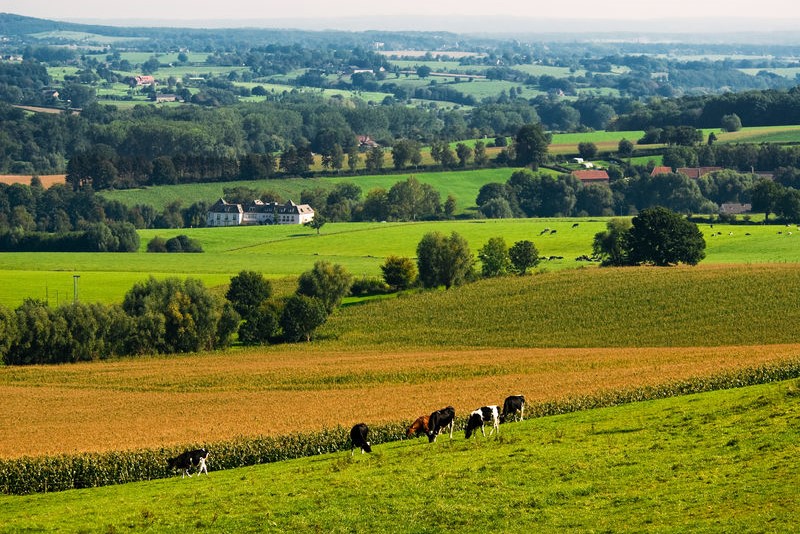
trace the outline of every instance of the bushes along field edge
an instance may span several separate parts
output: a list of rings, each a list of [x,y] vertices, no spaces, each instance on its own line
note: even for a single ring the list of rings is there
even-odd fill
[[[165,478],[176,475],[167,465],[167,459],[200,444],[134,451],[70,454],[40,457],[25,457],[0,461],[0,493],[21,495],[35,493],[60,491]],[[800,378],[800,358],[777,363],[742,369],[705,377],[697,377],[656,385],[609,391],[602,391],[592,395],[570,397],[528,405],[527,411],[530,417],[541,417],[644,401],[761,384]],[[340,426],[315,432],[250,438],[241,438],[203,445],[210,451],[209,464],[213,470],[229,469],[341,451],[350,450],[349,430]],[[404,439],[409,420],[379,425],[370,425],[369,441],[374,445]],[[455,423],[462,428],[467,418],[461,417]]]

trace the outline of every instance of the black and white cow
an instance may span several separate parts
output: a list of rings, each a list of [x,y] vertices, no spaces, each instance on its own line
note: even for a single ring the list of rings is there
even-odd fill
[[[473,432],[480,428],[483,435],[486,436],[484,428],[484,423],[491,422],[492,426],[489,436],[491,436],[496,430],[499,435],[499,411],[496,405],[484,406],[472,412],[469,417],[465,430],[465,438],[469,439]]]
[[[525,398],[523,395],[513,395],[506,398],[503,405],[503,409],[500,418],[500,422],[503,424],[508,416],[513,416],[515,422],[517,419],[517,414],[519,414],[519,421],[524,420]]]
[[[353,426],[350,432],[351,442],[352,440],[351,456],[352,456],[356,447],[361,449],[362,454],[365,452],[370,453],[372,452],[370,444],[367,440],[368,428],[365,423],[360,423]]]
[[[435,442],[438,435],[441,431],[449,426],[450,432],[450,437],[452,440],[452,436],[455,416],[455,409],[451,406],[446,406],[448,407],[436,411],[431,414],[428,421],[428,434],[429,442]]]
[[[208,475],[206,463],[209,453],[206,449],[202,448],[183,452],[175,458],[170,458],[167,460],[169,468],[176,469],[181,469],[183,479],[187,474],[190,478],[192,475],[189,471],[190,468],[197,467],[197,473],[200,474],[204,472]]]

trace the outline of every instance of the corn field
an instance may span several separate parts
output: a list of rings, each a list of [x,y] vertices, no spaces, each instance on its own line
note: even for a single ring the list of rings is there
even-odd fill
[[[60,491],[164,478],[176,475],[167,467],[167,459],[187,449],[203,446],[209,450],[209,471],[229,469],[302,457],[351,450],[347,428],[336,427],[315,432],[238,439],[213,443],[193,444],[177,447],[120,452],[88,453],[40,457],[26,457],[0,461],[0,492],[7,494],[25,494]],[[657,385],[605,391],[591,395],[566,397],[561,399],[531,404],[526,411],[533,416],[540,417],[642,401],[791,379],[800,378],[800,360],[795,359],[784,362],[740,369],[711,376],[694,378]],[[403,439],[410,420],[370,426],[369,440],[373,445]],[[465,421],[463,417],[456,420],[457,427],[462,427]]]

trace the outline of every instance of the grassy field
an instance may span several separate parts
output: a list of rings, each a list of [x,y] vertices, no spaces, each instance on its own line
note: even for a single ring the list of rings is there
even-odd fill
[[[461,433],[432,445],[416,439],[376,446],[372,455],[355,455],[344,452],[215,473],[212,450],[210,476],[183,480],[177,478],[93,489],[18,497],[0,496],[0,520],[3,531],[116,532],[123,530],[229,532],[234,531],[413,532],[525,530],[540,532],[653,532],[676,531],[707,532],[791,532],[796,528],[796,478],[800,382],[793,381],[635,404],[501,425],[500,437],[465,439]]]
[[[588,265],[575,259],[591,253],[591,244],[595,233],[604,230],[607,218],[588,219],[540,219],[472,220],[409,223],[327,223],[318,236],[313,229],[295,226],[273,226],[152,230],[140,230],[142,249],[137,253],[5,253],[0,256],[0,282],[5,287],[0,296],[0,304],[16,308],[26,297],[47,298],[52,302],[70,300],[73,294],[73,275],[79,275],[79,298],[86,301],[119,302],[133,283],[149,276],[191,276],[199,278],[212,287],[226,284],[229,278],[244,269],[256,269],[271,278],[293,277],[310,269],[318,259],[340,264],[357,276],[380,276],[380,266],[388,255],[416,256],[416,247],[423,235],[429,231],[457,232],[466,238],[474,253],[492,237],[502,236],[509,245],[521,240],[533,240],[542,257],[559,256],[563,258],[543,262],[538,269],[548,271],[570,269]],[[800,249],[794,241],[800,238],[800,230],[790,235],[785,227],[757,225],[747,226],[715,224],[713,229],[706,225],[699,225],[706,236],[707,254],[704,265],[800,262]],[[151,254],[144,252],[147,242],[158,234],[165,239],[184,233],[200,242],[205,252],[201,254]],[[543,234],[544,227],[557,232]]]
[[[412,168],[397,174],[349,176],[318,178],[299,178],[190,184],[185,184],[174,186],[154,186],[143,189],[105,191],[101,193],[105,198],[117,200],[127,205],[148,204],[159,210],[171,202],[179,200],[187,207],[197,201],[213,202],[223,196],[223,189],[241,186],[263,191],[271,191],[279,195],[281,199],[299,202],[301,192],[319,187],[331,190],[335,184],[344,182],[357,184],[362,190],[362,196],[373,188],[380,187],[388,190],[397,182],[406,180],[409,176],[413,176],[421,182],[429,184],[439,191],[443,202],[449,194],[455,196],[457,203],[457,214],[477,207],[475,201],[480,187],[489,182],[506,182],[516,168],[495,168],[493,169],[463,170],[440,172],[415,172]],[[386,165],[391,167],[391,158],[387,152]]]
[[[0,394],[16,401],[6,405],[0,423],[0,457],[83,451],[132,449],[269,434],[314,430],[344,424],[368,412],[373,423],[409,420],[451,403],[460,413],[479,403],[499,403],[508,393],[523,392],[532,403],[717,374],[729,370],[794,360],[800,355],[800,336],[789,326],[800,321],[796,298],[800,290],[800,273],[793,264],[662,269],[648,268],[574,270],[484,281],[449,290],[406,295],[400,298],[344,307],[329,318],[314,343],[234,349],[225,352],[55,366],[0,367]],[[263,411],[264,406],[300,406],[304,409],[284,415],[279,422]]]

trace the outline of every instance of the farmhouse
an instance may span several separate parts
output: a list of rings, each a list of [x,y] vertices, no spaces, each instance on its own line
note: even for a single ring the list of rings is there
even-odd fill
[[[151,75],[137,75],[134,79],[137,86],[150,86],[155,84],[155,78]]]
[[[284,204],[272,203],[265,203],[257,199],[244,206],[240,204],[229,203],[221,198],[207,211],[206,225],[210,227],[275,224],[303,224],[314,219],[314,210],[307,204],[298,205],[290,200]]]
[[[572,172],[572,175],[579,179],[582,183],[587,184],[601,183],[608,184],[610,179],[606,170],[577,170]]]
[[[670,174],[673,172],[671,167],[667,166],[655,166],[649,175],[652,177],[663,174]]]

